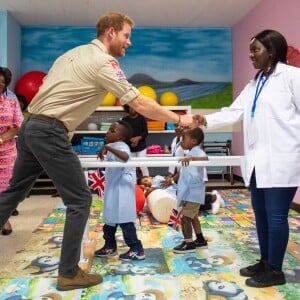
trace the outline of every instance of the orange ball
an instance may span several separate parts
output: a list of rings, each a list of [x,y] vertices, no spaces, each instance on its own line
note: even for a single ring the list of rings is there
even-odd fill
[[[119,99],[116,99],[116,101],[114,105],[117,106],[122,106],[122,105]]]

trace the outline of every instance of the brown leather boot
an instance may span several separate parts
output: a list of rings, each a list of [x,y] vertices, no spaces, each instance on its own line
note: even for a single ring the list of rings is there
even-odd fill
[[[103,279],[101,275],[95,274],[89,274],[80,269],[79,269],[76,275],[72,276],[64,275],[59,275],[57,279],[57,289],[63,291],[78,289],[85,288],[99,284],[103,281]]]

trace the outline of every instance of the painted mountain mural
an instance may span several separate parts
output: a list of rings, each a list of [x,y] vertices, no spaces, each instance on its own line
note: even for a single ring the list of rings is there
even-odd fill
[[[140,73],[134,75],[127,80],[137,87],[139,86],[146,85],[152,87],[156,92],[158,99],[165,92],[170,91],[176,94],[179,100],[179,105],[190,105],[194,108],[218,108],[230,105],[232,101],[232,82],[199,82],[187,79],[180,79],[176,81],[172,82],[163,82],[156,80],[150,76],[145,74]]]
[[[131,39],[132,45],[126,51],[126,56],[118,59],[122,69],[125,73],[127,78],[135,85],[147,85],[155,89],[158,99],[161,94],[166,91],[174,92],[179,98],[179,105],[190,105],[194,108],[218,108],[229,105],[232,101],[232,55],[231,28],[141,28],[135,27],[132,31]],[[29,27],[22,27],[21,34],[22,51],[21,56],[21,75],[32,70],[37,70],[47,73],[56,58],[73,47],[88,43],[95,38],[95,29],[90,27]]]

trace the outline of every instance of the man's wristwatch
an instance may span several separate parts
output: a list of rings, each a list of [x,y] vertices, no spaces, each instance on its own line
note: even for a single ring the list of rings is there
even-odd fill
[[[4,143],[3,139],[0,137],[0,145]]]

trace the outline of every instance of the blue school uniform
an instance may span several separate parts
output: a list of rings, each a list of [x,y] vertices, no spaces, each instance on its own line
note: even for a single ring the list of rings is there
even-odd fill
[[[103,221],[108,224],[117,224],[130,222],[134,222],[137,217],[136,210],[135,191],[136,177],[135,168],[130,167],[121,167],[113,168],[107,167],[105,171],[105,185],[104,198],[103,217]],[[131,154],[129,146],[123,142],[116,142],[108,144],[114,148],[127,153],[130,158]],[[105,160],[113,162],[124,162],[108,151]]]
[[[194,203],[204,204],[205,194],[205,187],[203,179],[204,173],[204,167],[200,166],[195,166],[187,165],[189,166],[184,166],[180,168],[180,174],[178,182],[178,187],[177,193],[178,205],[180,205],[180,202],[183,201],[196,202]],[[190,156],[197,157],[205,157],[207,156],[203,150],[198,146],[194,146],[186,155],[186,157]]]
[[[151,187],[158,189],[162,189],[168,193],[175,198],[177,197],[177,184],[173,184],[165,188],[162,188],[161,186],[162,182],[166,180],[165,176],[157,175],[155,177],[154,175],[152,182]]]

